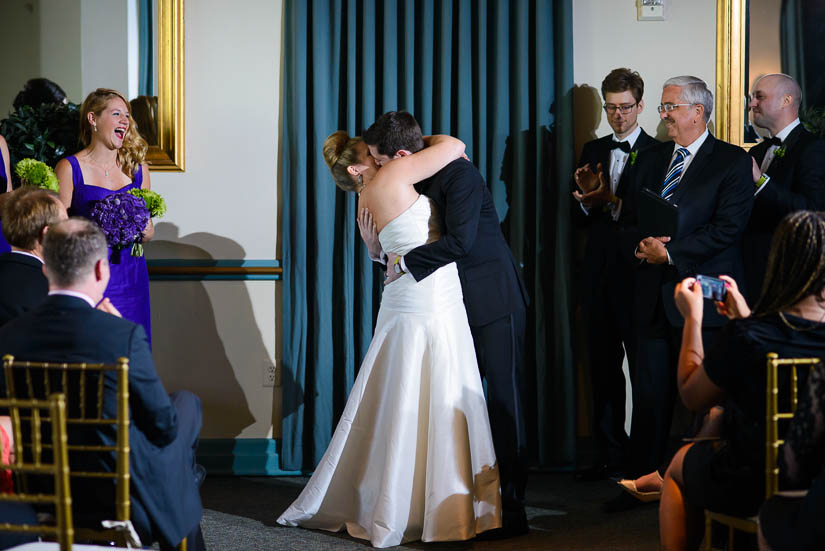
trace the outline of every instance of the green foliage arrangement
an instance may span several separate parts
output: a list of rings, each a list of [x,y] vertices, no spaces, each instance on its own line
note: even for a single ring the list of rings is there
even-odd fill
[[[825,107],[810,106],[802,109],[800,113],[800,119],[808,131],[825,139]]]
[[[145,202],[147,210],[148,210],[151,218],[161,217],[165,214],[167,209],[165,201],[159,193],[146,189],[133,189],[127,192],[146,201]]]
[[[55,192],[59,192],[59,182],[53,169],[44,163],[32,158],[27,158],[19,161],[15,167],[15,173],[20,179],[23,185],[38,187],[50,190]]]
[[[43,104],[36,108],[24,106],[11,113],[8,118],[0,121],[0,132],[5,138],[9,146],[11,167],[26,158],[32,158],[52,167],[62,158],[75,153],[81,148],[79,142],[79,106],[73,103],[61,104]],[[20,185],[19,177],[14,174],[14,188]]]

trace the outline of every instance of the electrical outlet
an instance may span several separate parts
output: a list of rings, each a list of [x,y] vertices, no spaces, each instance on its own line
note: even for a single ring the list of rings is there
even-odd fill
[[[276,367],[274,363],[270,359],[266,358],[263,363],[262,380],[262,387],[274,387],[276,383]]]

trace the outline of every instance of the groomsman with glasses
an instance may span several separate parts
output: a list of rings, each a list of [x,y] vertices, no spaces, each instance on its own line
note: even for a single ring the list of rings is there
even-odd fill
[[[799,120],[801,89],[794,79],[785,74],[772,74],[761,77],[755,84],[749,104],[753,124],[770,132],[770,136],[751,149],[753,178],[754,208],[745,233],[744,250],[746,296],[753,305],[760,295],[772,236],[781,219],[789,213],[798,210],[825,210],[825,141],[806,130]]]
[[[614,132],[585,144],[574,178],[577,188],[572,195],[578,201],[587,232],[582,271],[581,303],[586,334],[595,336],[588,351],[593,397],[593,433],[597,446],[597,455],[594,464],[576,473],[576,479],[587,481],[622,475],[625,469],[628,439],[625,429],[625,379],[622,366],[626,353],[631,369],[634,364],[635,338],[626,317],[630,307],[634,263],[631,254],[621,254],[626,214],[622,207],[623,199],[628,189],[628,168],[641,150],[658,142],[639,126],[637,118],[644,108],[644,83],[639,73],[626,68],[616,68],[603,79],[601,89],[607,121]]]
[[[684,321],[674,302],[674,284],[689,276],[726,274],[741,282],[743,275],[740,244],[753,204],[753,187],[750,156],[741,148],[718,140],[709,133],[707,126],[713,107],[713,95],[703,80],[690,76],[679,76],[665,82],[658,111],[672,141],[656,145],[640,153],[630,176],[636,190],[628,196],[635,197],[643,186],[679,207],[679,219],[676,235],[640,235],[635,256],[639,263],[636,269],[632,316],[637,335],[636,366],[633,382],[633,411],[630,438],[631,476],[635,477],[650,473],[660,467],[666,455],[676,394],[676,369]],[[727,321],[708,303],[702,322],[704,342],[711,346],[716,332]],[[631,204],[629,215],[635,214]]]

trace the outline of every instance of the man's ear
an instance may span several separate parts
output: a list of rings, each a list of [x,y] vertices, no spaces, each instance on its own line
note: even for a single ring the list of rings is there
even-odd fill
[[[104,277],[104,260],[100,259],[95,262],[94,269],[94,275],[96,281],[102,281]]]
[[[398,150],[393,158],[393,159],[397,159],[403,157],[414,154],[411,151],[402,149]]]
[[[45,226],[42,229],[38,240],[41,246],[49,229],[49,225]]]
[[[641,98],[638,102],[637,114],[639,114],[643,112],[644,108],[644,100],[642,99]]]

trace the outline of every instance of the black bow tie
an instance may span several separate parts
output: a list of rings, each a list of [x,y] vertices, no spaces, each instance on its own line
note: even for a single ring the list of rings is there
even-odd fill
[[[765,138],[764,141],[768,146],[769,147],[773,145],[777,146],[778,147],[782,145],[782,141],[780,138],[776,137],[773,137],[769,138]]]
[[[609,144],[609,149],[612,150],[617,148],[621,150],[626,153],[630,153],[631,149],[629,142],[625,141],[619,142],[614,140]]]

